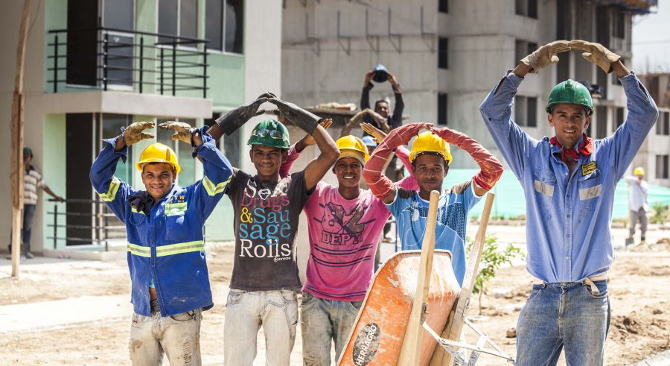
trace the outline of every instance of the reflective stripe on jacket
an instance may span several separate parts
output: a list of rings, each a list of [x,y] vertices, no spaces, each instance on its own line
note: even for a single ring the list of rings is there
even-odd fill
[[[185,188],[174,185],[168,194],[152,206],[149,216],[131,207],[128,201],[129,197],[139,192],[118,178],[113,176],[119,159],[126,161],[127,147],[118,152],[114,151],[116,138],[103,141],[109,142],[103,149],[91,168],[90,179],[94,188],[104,202],[126,226],[127,236],[127,257],[132,284],[131,301],[137,314],[151,316],[149,284],[153,278],[162,316],[168,316],[199,308],[208,309],[213,306],[206,261],[202,229],[205,221],[222,197],[226,186],[231,179],[232,166],[216,147],[210,135],[202,133],[203,142],[195,151],[202,159],[204,171],[203,179]]]

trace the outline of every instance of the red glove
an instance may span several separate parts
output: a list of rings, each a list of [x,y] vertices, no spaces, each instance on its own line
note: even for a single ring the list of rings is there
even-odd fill
[[[421,130],[428,130],[433,128],[433,125],[429,123],[411,123],[392,130],[374,151],[364,168],[363,177],[371,190],[376,197],[382,199],[395,190],[394,184],[390,179],[383,175],[383,171],[389,156],[392,154],[394,149],[402,145],[406,145],[412,137],[414,137]]]
[[[445,127],[443,128],[433,128],[432,131],[437,135],[444,139],[446,142],[457,146],[470,154],[480,167],[480,171],[473,177],[473,181],[480,187],[486,190],[490,190],[500,178],[503,172],[503,167],[499,160],[496,158],[478,142],[466,135],[457,131]]]

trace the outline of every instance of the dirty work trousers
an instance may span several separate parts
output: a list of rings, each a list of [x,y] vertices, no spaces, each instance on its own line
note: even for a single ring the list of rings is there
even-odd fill
[[[266,350],[265,365],[270,366],[290,366],[290,355],[293,348],[296,334],[296,327],[298,320],[298,308],[296,292],[289,290],[259,291],[247,291],[231,289],[227,299],[224,327],[224,366],[252,366],[257,353],[257,333],[262,325],[264,333]]]
[[[301,306],[301,323],[304,366],[331,366],[331,342],[334,342],[336,355],[334,364],[338,360],[342,350],[346,346],[351,329],[362,304],[362,301],[337,301],[318,298],[304,291]]]
[[[610,321],[610,314],[607,285],[606,280],[592,282],[598,289],[597,293],[588,285],[581,282],[559,283],[547,283],[534,285],[530,295],[518,318],[517,329],[517,366],[556,365],[562,349],[565,348],[565,358],[568,365],[585,365],[594,366],[603,365],[604,357],[604,345]]]
[[[202,316],[200,309],[161,318],[160,312],[154,314],[150,317],[133,313],[130,340],[130,357],[134,366],[148,366],[161,365],[165,352],[171,366],[201,366],[201,360],[199,334]]]
[[[637,211],[629,210],[629,217],[630,221],[629,226],[629,236],[632,237],[634,236],[637,222],[639,221],[640,223],[641,238],[645,238],[647,229],[647,221],[646,210],[643,209],[645,208],[641,208]]]

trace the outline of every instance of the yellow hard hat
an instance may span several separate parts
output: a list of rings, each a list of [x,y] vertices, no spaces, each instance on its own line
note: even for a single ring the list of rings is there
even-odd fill
[[[644,176],[645,174],[645,172],[643,168],[641,167],[636,167],[633,172],[633,175],[636,176]]]
[[[336,145],[340,151],[340,155],[338,160],[343,158],[350,157],[354,158],[358,160],[363,164],[369,159],[369,155],[366,146],[360,138],[351,135],[347,135],[340,138],[336,141]]]
[[[143,150],[139,160],[136,164],[137,169],[141,172],[143,171],[143,166],[148,163],[165,163],[171,165],[178,175],[181,169],[174,151],[169,147],[160,143],[153,143]]]
[[[417,157],[425,153],[435,153],[441,156],[446,160],[448,165],[451,163],[452,159],[449,144],[445,142],[442,138],[429,131],[427,131],[418,135],[418,137],[414,140],[409,157],[410,162],[413,163]]]

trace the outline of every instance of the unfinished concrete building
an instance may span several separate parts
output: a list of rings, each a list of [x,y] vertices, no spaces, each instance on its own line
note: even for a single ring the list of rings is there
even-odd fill
[[[581,39],[599,42],[622,56],[626,65],[631,65],[632,17],[654,11],[657,0],[582,1],[578,0],[477,0],[472,1],[426,0],[409,1],[397,0],[284,0],[283,20],[282,65],[282,93],[285,98],[303,105],[312,105],[330,101],[358,103],[365,74],[377,63],[385,65],[398,79],[403,88],[406,121],[428,121],[458,129],[477,139],[499,156],[498,152],[482,122],[478,107],[495,83],[524,56],[541,45],[557,39]],[[549,92],[556,83],[571,78],[588,84],[595,99],[596,109],[589,134],[599,139],[613,133],[626,117],[626,99],[621,86],[613,74],[607,75],[576,52],[562,54],[560,63],[527,78],[520,88],[513,110],[515,121],[536,139],[552,134],[544,109]],[[647,140],[634,164],[639,163],[650,172],[655,170],[651,160],[641,156],[661,155]],[[371,100],[394,96],[389,84],[376,84],[371,94]],[[456,152],[453,167],[458,168],[474,168],[476,163],[460,152]],[[668,179],[652,180],[654,184],[670,185]],[[664,143],[666,157],[670,144]]]

